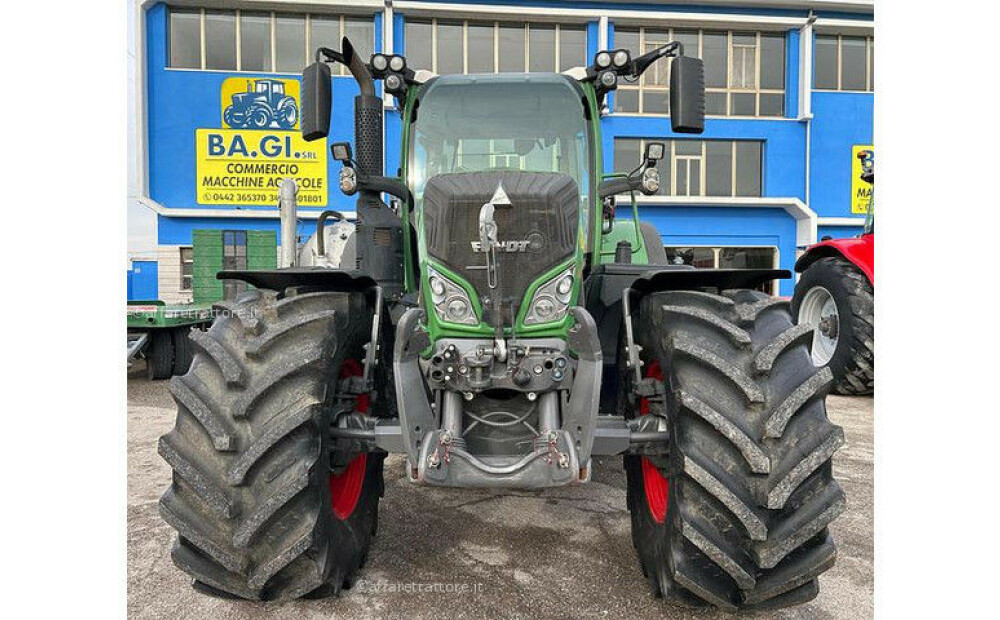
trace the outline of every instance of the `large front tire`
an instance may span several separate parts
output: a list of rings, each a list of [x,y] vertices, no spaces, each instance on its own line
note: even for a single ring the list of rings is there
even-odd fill
[[[691,291],[655,293],[646,297],[640,305],[637,333],[644,348],[647,377],[664,388],[661,403],[642,402],[634,414],[665,415],[670,434],[669,457],[661,458],[634,455],[625,457],[634,542],[644,574],[650,579],[656,594],[689,603],[707,603],[726,610],[782,607],[808,601],[818,594],[817,576],[832,566],[836,551],[827,526],[845,507],[844,495],[833,477],[831,456],[843,442],[843,430],[828,421],[823,397],[831,382],[830,370],[814,368],[806,345],[812,335],[806,327],[793,326],[787,303],[754,291],[727,291],[723,296]]]
[[[382,492],[382,457],[374,454],[338,455],[337,461],[349,465],[331,470],[330,411],[343,405],[343,395],[337,392],[341,369],[359,354],[370,324],[360,319],[369,315],[354,296],[342,293],[307,293],[278,299],[274,294],[255,290],[245,293],[234,305],[222,304],[220,316],[208,332],[192,331],[190,338],[197,352],[188,374],[172,379],[171,392],[179,405],[176,426],[159,440],[159,453],[173,468],[172,484],[160,500],[160,514],[179,533],[171,555],[175,564],[191,576],[197,589],[211,594],[258,600],[290,599],[314,593],[335,594],[364,562],[377,522],[377,505]],[[343,501],[344,488],[355,497]]]

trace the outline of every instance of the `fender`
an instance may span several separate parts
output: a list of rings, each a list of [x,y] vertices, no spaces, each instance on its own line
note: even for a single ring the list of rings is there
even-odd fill
[[[812,246],[796,261],[794,268],[796,272],[800,273],[821,258],[834,257],[841,257],[849,261],[865,274],[870,283],[874,286],[874,234],[865,234],[859,237],[827,240]]]
[[[225,270],[217,272],[217,279],[221,280],[230,279],[243,281],[257,288],[273,290],[281,292],[290,287],[308,287],[331,291],[355,292],[368,290],[376,287],[376,282],[368,275],[360,271],[335,269],[320,267],[294,267],[290,268],[267,270]]]
[[[634,296],[632,302],[637,304],[640,297],[652,292],[675,290],[696,290],[700,288],[716,288],[721,290],[736,288],[753,288],[772,280],[790,278],[792,274],[789,270],[766,269],[696,269],[687,265],[661,265],[612,263],[600,265],[593,270],[584,283],[585,307],[597,324],[605,370],[602,384],[601,411],[613,411],[617,376],[615,367],[623,313],[622,302],[623,293],[629,288]]]

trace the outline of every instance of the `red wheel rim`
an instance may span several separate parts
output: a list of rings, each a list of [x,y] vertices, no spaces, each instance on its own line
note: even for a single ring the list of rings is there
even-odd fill
[[[353,460],[340,475],[330,474],[329,483],[332,509],[336,517],[341,520],[349,518],[354,511],[359,500],[365,476],[367,453],[362,453]]]
[[[645,457],[641,457],[641,464],[646,501],[652,517],[656,523],[664,524],[669,503],[669,482],[652,462]],[[662,381],[663,377],[661,368],[658,360],[654,360],[648,365],[645,376]],[[651,409],[647,398],[641,398],[639,404],[639,415],[647,415]]]
[[[341,520],[349,518],[356,508],[360,497],[365,477],[367,461],[367,453],[362,453],[351,461],[345,469],[339,474],[330,473],[329,486],[331,506],[334,515]],[[347,378],[363,375],[363,370],[358,360],[348,359],[343,363],[340,373],[340,378]],[[357,397],[355,411],[367,414],[370,402],[368,394],[363,394]]]

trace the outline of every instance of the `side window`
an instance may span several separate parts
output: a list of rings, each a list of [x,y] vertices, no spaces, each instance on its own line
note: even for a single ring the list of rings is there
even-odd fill
[[[408,19],[405,23],[405,52],[409,65],[416,69],[427,69],[442,75],[446,74],[510,72],[554,72],[588,64],[586,48],[587,38],[586,28],[581,24],[563,24],[524,22],[518,23],[451,19]]]
[[[817,90],[874,91],[874,42],[873,37],[839,35],[817,34],[814,41],[814,63],[813,88]]]
[[[180,255],[181,277],[181,284],[180,289],[183,291],[192,291],[193,269],[193,247],[181,247],[179,250]]]
[[[255,72],[275,72],[299,74],[317,47],[325,45],[339,48],[342,36],[349,37],[360,55],[366,59],[372,54],[374,43],[374,15],[297,14],[263,11],[200,9],[172,9],[169,15],[169,67],[176,68]],[[334,70],[345,76],[348,70],[339,63]],[[407,36],[411,32],[407,24]]]
[[[653,140],[665,142],[667,147],[666,156],[656,164],[660,173],[661,183],[659,194],[664,195],[697,197],[702,196],[717,196],[726,197],[741,196],[758,197],[762,195],[762,167],[763,143],[759,141],[741,140],[671,140],[624,138],[616,138],[614,142],[614,172],[627,173],[639,165],[646,143]]]
[[[785,34],[777,32],[747,32],[669,29],[655,29],[642,27],[616,26],[614,34],[614,47],[630,49],[635,53],[644,53],[673,41],[683,44],[685,55],[701,58],[704,62],[706,115],[713,116],[783,117],[784,113],[785,85]],[[663,59],[656,61],[636,83],[621,82],[614,94],[614,112],[665,115],[669,114],[669,60]]]
[[[234,11],[205,11],[205,60],[206,68],[225,70],[237,70],[236,45],[236,23]]]
[[[275,21],[275,68],[277,72],[298,73],[306,66],[305,15],[283,14],[277,14]]]
[[[176,68],[187,68],[198,69],[202,68],[201,55],[201,10],[171,10],[169,23],[170,59],[170,66]]]

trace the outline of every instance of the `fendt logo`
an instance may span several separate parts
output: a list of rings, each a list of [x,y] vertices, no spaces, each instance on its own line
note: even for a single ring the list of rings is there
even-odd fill
[[[518,241],[512,240],[510,241],[501,241],[496,244],[497,251],[502,252],[514,253],[527,251],[530,241],[528,240],[522,240]],[[480,241],[472,241],[471,245],[474,252],[480,253],[485,252]]]

